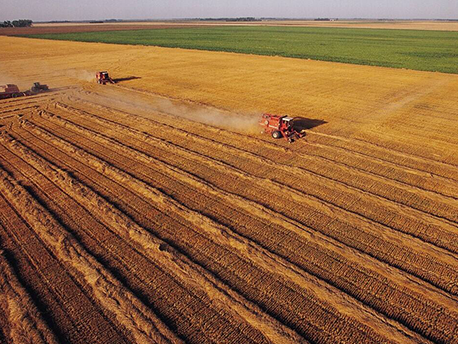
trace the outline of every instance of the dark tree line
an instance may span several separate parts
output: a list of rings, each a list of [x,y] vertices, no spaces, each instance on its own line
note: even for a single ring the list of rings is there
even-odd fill
[[[9,21],[5,21],[2,23],[0,23],[0,27],[28,27],[32,26],[32,20],[21,19],[19,20]]]

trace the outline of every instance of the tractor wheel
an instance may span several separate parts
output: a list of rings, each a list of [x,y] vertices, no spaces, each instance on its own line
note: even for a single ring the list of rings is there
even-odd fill
[[[273,131],[272,134],[271,134],[274,139],[278,139],[281,138],[282,135],[280,131]]]

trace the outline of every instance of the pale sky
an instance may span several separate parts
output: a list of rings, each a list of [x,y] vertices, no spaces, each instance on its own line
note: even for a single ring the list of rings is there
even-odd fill
[[[203,17],[244,17],[248,16],[259,17],[310,18],[320,17],[353,18],[427,19],[458,19],[458,0],[168,0],[37,0],[0,0],[0,20],[29,19],[36,21],[63,20],[90,20],[115,19],[171,19]]]

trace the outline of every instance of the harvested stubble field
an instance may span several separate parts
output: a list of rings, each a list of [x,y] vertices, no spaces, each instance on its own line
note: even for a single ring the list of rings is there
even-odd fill
[[[52,86],[47,94],[0,101],[0,305],[0,341],[44,343],[302,343],[458,343],[458,161],[457,152],[458,78],[454,75],[409,71],[280,58],[174,49],[33,40],[1,37],[0,75],[26,88],[36,79]],[[307,136],[292,145],[256,133],[255,121],[261,111],[284,113],[302,117]],[[104,87],[88,81],[97,69],[108,69],[121,83]]]

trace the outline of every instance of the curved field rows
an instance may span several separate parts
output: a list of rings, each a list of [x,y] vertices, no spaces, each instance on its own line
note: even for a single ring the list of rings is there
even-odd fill
[[[321,343],[425,343],[458,344],[458,214],[457,105],[445,96],[458,89],[455,76],[362,67],[229,54],[140,47],[119,47],[33,40],[29,48],[36,56],[46,58],[46,63],[15,50],[22,39],[0,37],[6,53],[0,56],[0,74],[7,62],[11,76],[22,74],[21,89],[32,80],[63,87],[44,94],[0,101],[0,342],[67,343]],[[257,111],[288,113],[300,117],[307,136],[292,144],[257,133]],[[104,87],[83,82],[102,66],[120,77],[139,77]]]
[[[303,309],[300,313],[306,312],[304,314],[304,316],[308,314],[310,314],[307,316],[311,316],[313,313],[313,316],[318,318],[319,319],[323,317],[321,315],[320,317],[321,312],[318,312],[319,308],[315,308],[320,304],[318,302],[318,305],[311,308],[310,309],[311,306],[307,303],[306,303],[302,305],[304,306],[299,306],[299,304],[296,304],[295,308],[296,306],[297,311],[299,311],[299,309]],[[314,332],[316,331],[315,329],[312,333],[312,328],[306,329],[308,328],[303,326],[306,324],[302,324],[301,327],[301,332],[308,335],[308,336],[312,336],[311,338],[315,340],[317,340],[317,338],[327,338],[325,337],[331,338],[322,328],[320,332]],[[341,334],[345,336],[350,336],[350,338],[355,338],[353,337],[357,336],[355,332],[351,331],[352,332],[348,333],[348,329]],[[251,292],[248,294],[252,297],[258,293],[260,292],[255,290],[257,289],[253,289],[256,285],[252,286],[254,287],[250,287]],[[248,278],[248,281],[252,281],[251,284],[253,283],[252,278],[253,274],[257,274],[253,270],[252,273],[248,275],[243,275],[245,279]],[[352,314],[350,313],[354,313],[354,309],[353,311],[354,306],[346,306],[348,307],[352,307],[347,313]],[[348,328],[348,325],[349,319],[348,319],[341,323],[343,324],[347,324],[344,326]],[[207,244],[203,246],[205,247],[209,247],[210,248],[211,246],[210,241],[209,243],[207,239]],[[287,309],[292,306],[289,306],[286,304],[284,304],[282,308],[286,308],[287,311]],[[277,313],[280,311],[278,310],[273,313],[276,315],[281,315],[282,313]],[[276,294],[280,294],[280,290],[276,290],[278,291],[272,291]],[[218,259],[217,257],[222,255],[219,252],[218,256],[216,256],[212,259]],[[226,260],[230,258],[226,255],[228,255],[228,251],[225,255],[224,253],[223,256],[227,256]],[[295,274],[292,275],[295,276],[295,280],[300,277]],[[238,274],[237,270],[232,272],[232,274]],[[260,280],[266,280],[267,276],[265,276]],[[182,231],[184,236],[184,234],[185,228],[184,228],[180,230]],[[286,297],[286,294],[284,297],[280,297],[280,300],[277,301],[279,301]],[[360,338],[363,338],[367,336],[368,336],[367,332],[365,335]],[[137,204],[139,203],[138,199],[136,202],[131,204]],[[263,306],[265,307],[265,301],[266,303],[265,299],[263,302]],[[324,311],[325,307],[321,306],[320,306]],[[242,276],[238,277],[238,281],[240,282],[240,277]],[[138,189],[138,185],[137,187],[134,187],[134,189]],[[171,237],[168,237],[168,240],[171,240]],[[220,265],[222,263],[218,263],[216,266]],[[106,175],[107,171],[105,168],[105,173]],[[327,306],[326,309],[329,309],[329,306]],[[202,238],[199,240],[201,241],[204,239]],[[211,253],[209,252],[208,251],[207,255]],[[256,257],[255,255],[253,259],[257,258]],[[278,270],[280,267],[275,268]],[[288,297],[284,302],[289,299]],[[213,233],[214,236],[217,233]],[[186,249],[186,246],[182,248]],[[228,279],[228,276],[224,277]],[[275,282],[278,284],[279,282],[280,281]],[[292,284],[291,286],[288,288],[292,288]],[[293,288],[297,290],[297,287]],[[314,321],[318,322],[318,319]],[[379,326],[383,326],[381,323]],[[243,263],[241,261],[239,264]],[[193,234],[195,236],[196,234],[197,233]],[[283,312],[286,311],[283,309]],[[235,257],[231,258],[235,259]],[[313,326],[317,326],[316,324]],[[334,337],[335,339],[338,337]],[[195,257],[198,258],[198,257],[199,256]],[[220,266],[219,269],[221,269]],[[288,273],[291,274],[291,273],[292,272]],[[269,283],[266,284],[269,285]],[[374,321],[370,322],[373,323],[373,322]],[[109,167],[104,167],[107,168]],[[235,265],[235,260],[234,262]]]
[[[446,293],[442,297],[440,291],[431,292],[431,287],[420,280],[425,280],[452,294],[456,294],[456,260],[444,257],[439,249],[424,243],[418,242],[418,253],[398,251],[399,258],[385,256],[384,260],[401,266],[409,267],[406,271],[419,277],[416,288],[402,290],[401,285],[408,283],[402,272],[391,271],[383,278],[386,267],[371,258],[355,251],[353,256],[348,256],[348,249],[344,250],[329,235],[316,237],[315,229],[319,223],[311,227],[304,226],[300,218],[288,217],[257,204],[265,203],[261,196],[262,187],[267,188],[271,182],[270,189],[279,184],[258,177],[242,169],[233,167],[227,160],[212,159],[196,152],[182,148],[184,145],[165,142],[153,135],[148,135],[94,115],[79,113],[75,110],[70,111],[68,105],[58,104],[54,111],[72,118],[70,120],[50,115],[48,111],[42,111],[11,127],[11,134],[47,158],[52,160],[63,168],[77,172],[76,176],[113,202],[131,217],[144,222],[146,228],[154,229],[154,225],[140,217],[151,212],[146,204],[140,209],[131,210],[132,206],[138,207],[142,202],[134,197],[150,198],[155,203],[164,198],[155,208],[161,213],[172,213],[170,221],[174,218],[188,221],[196,215],[184,215],[189,211],[180,204],[184,204],[211,218],[217,218],[219,223],[209,224],[218,228],[222,224],[232,229],[229,233],[244,235],[238,239],[242,243],[249,239],[261,245],[260,252],[267,248],[268,257],[273,254],[277,261],[280,257],[292,263],[299,274],[312,273],[308,278],[318,278],[317,283],[328,282],[342,292],[357,299],[349,303],[361,302],[373,308],[385,316],[400,322],[398,326],[405,326],[433,340],[447,342],[450,338],[447,330],[447,324],[456,322],[457,315],[453,310],[454,298]],[[207,259],[200,257],[202,253],[191,250],[188,244],[182,243],[172,235],[168,235],[162,231],[156,233],[178,249],[185,252],[202,267],[213,274],[226,285],[265,310],[266,304],[249,285],[245,288],[240,289],[240,279],[227,279],[228,275],[222,273],[221,266],[217,269],[208,262],[219,258],[207,254]],[[10,152],[32,165],[53,180],[52,174],[46,167],[48,163],[27,152],[28,148],[24,147],[5,137]],[[217,177],[221,173],[225,173],[226,178],[233,174],[235,178],[246,180],[252,184],[251,195],[237,195],[223,183],[219,185],[211,182],[225,176]],[[276,311],[270,309],[269,314],[313,341],[326,336],[322,328],[320,338],[289,320]],[[52,182],[72,197],[76,202],[94,213],[90,200],[85,203],[81,196],[73,196],[71,191],[76,187],[75,181],[66,186],[57,179]],[[372,241],[364,242],[364,236],[359,248],[362,253],[367,252],[382,258],[384,255],[376,251],[376,247],[388,247],[386,242],[379,245],[367,245]],[[112,183],[123,185],[133,192],[132,200],[125,199],[125,191],[113,194],[107,190],[113,190]],[[345,225],[346,212],[341,213],[342,220],[335,219],[334,228],[342,226],[348,231],[352,228]],[[400,307],[386,302],[389,298],[383,295],[390,295],[397,299],[405,299]],[[157,151],[158,146],[162,147],[162,154],[169,156],[170,162],[161,160],[163,156],[155,158],[151,154]],[[100,178],[87,178],[95,172],[102,173],[111,180],[101,184]],[[331,206],[323,203],[319,208],[324,214],[316,213],[315,218],[322,218]],[[193,222],[203,229],[209,230],[207,220],[198,220],[200,215]],[[432,326],[425,321],[425,312],[431,312],[431,320],[435,319],[435,329],[431,331]],[[212,169],[213,179],[207,181],[197,176],[203,173],[205,178],[208,168]],[[307,197],[291,189],[290,194],[304,203]],[[439,315],[444,316],[444,307],[449,308],[449,315],[444,318],[442,326],[437,322]],[[430,302],[421,305],[424,298],[438,302],[436,311]],[[195,165],[187,167],[193,160],[203,167],[208,166],[202,171]],[[180,161],[181,168],[174,167],[170,161]],[[250,232],[242,223],[252,222]],[[373,224],[370,229],[384,230],[379,225]],[[73,156],[80,164],[70,162],[68,156]],[[329,226],[329,221],[322,221],[321,228]],[[400,286],[393,288],[392,282],[399,280]],[[188,191],[176,189],[179,184],[183,185]],[[180,227],[179,223],[169,225],[175,230]],[[168,174],[168,181],[156,184]],[[331,234],[330,230],[320,229],[322,234]],[[358,264],[358,260],[361,266],[356,269],[349,264]],[[429,250],[431,255],[423,255],[422,250]],[[159,190],[165,190],[170,196],[162,195]],[[248,198],[257,196],[256,204]],[[208,241],[203,247],[210,248],[212,244]],[[262,158],[255,158],[260,164],[264,163]],[[175,197],[181,202],[173,206]],[[289,278],[297,280],[297,272]],[[390,285],[382,281],[389,277]],[[396,256],[396,250],[390,249],[391,254]],[[92,172],[77,171],[89,168]],[[56,204],[64,204],[69,202],[62,200]],[[410,257],[407,265],[403,257]],[[210,209],[207,201],[215,204]],[[192,199],[185,197],[185,194],[193,195]],[[186,226],[180,230],[184,236]],[[248,253],[243,249],[240,257]],[[194,175],[189,174],[186,169],[192,170]],[[276,225],[269,229],[269,222]],[[212,236],[218,233],[211,229]],[[316,262],[309,259],[317,256]],[[424,296],[413,296],[419,292]],[[372,265],[372,271],[365,270]],[[252,153],[244,153],[251,158]],[[44,185],[37,180],[36,185]],[[332,276],[325,271],[333,271]],[[351,333],[351,338],[355,338],[355,333]],[[425,271],[430,271],[437,274],[433,275]],[[357,225],[353,231],[360,230]],[[288,244],[284,239],[290,237]],[[284,243],[279,246],[280,238]],[[138,151],[132,145],[142,149]],[[116,221],[109,226],[116,226]],[[220,240],[218,246],[225,241]],[[255,262],[260,260],[254,256]],[[155,184],[158,188],[151,189]],[[220,151],[228,150],[231,146]],[[222,143],[218,145],[228,146]]]
[[[212,307],[206,300],[207,306],[199,305],[199,303],[205,302],[211,283],[207,282],[206,291],[197,292],[192,289],[198,280],[195,275],[190,283],[189,277],[183,276],[188,282],[188,288],[184,288],[183,282],[171,272],[163,271],[171,264],[172,271],[186,271],[190,274],[186,261],[180,264],[176,260],[176,254],[171,253],[164,249],[167,245],[152,238],[146,233],[141,233],[132,232],[134,223],[117,212],[117,210],[108,204],[104,204],[102,199],[94,199],[95,195],[91,195],[91,191],[82,186],[69,193],[76,192],[78,201],[93,213],[103,211],[112,231],[118,231],[112,234],[103,233],[102,229],[92,232],[97,227],[102,226],[93,220],[87,219],[88,215],[84,216],[85,211],[83,209],[72,217],[69,223],[72,229],[78,230],[85,229],[86,233],[78,232],[78,236],[95,246],[103,243],[100,250],[91,245],[90,249],[98,253],[99,259],[115,267],[117,272],[121,274],[120,266],[114,262],[107,261],[106,252],[111,252],[115,259],[122,262],[121,268],[125,271],[122,275],[126,282],[138,291],[139,289],[143,290],[142,294],[150,294],[148,300],[161,311],[165,313],[167,321],[180,321],[178,329],[188,335],[191,330],[194,335],[187,339],[193,342],[225,342],[222,336],[239,337],[242,342],[262,342],[261,336],[255,333],[250,335],[241,333],[236,335],[244,326],[249,333],[249,325],[229,325],[233,317],[232,322],[237,321],[238,316],[235,314],[231,316],[227,314],[223,317],[211,308],[221,308],[218,303],[225,302],[221,301],[216,298]],[[207,309],[207,316],[212,314],[213,321],[218,321],[225,330],[221,333],[214,333],[212,339],[211,334],[201,331],[194,333],[198,325],[192,322],[199,321],[199,315],[183,311],[191,304],[195,304],[196,313],[199,309]],[[64,179],[68,181],[69,187],[74,188],[77,183],[64,174],[63,180],[58,177],[52,175],[52,171],[46,171],[47,166],[41,164],[34,155],[22,149],[20,152],[30,159],[32,164],[36,167],[45,169],[43,172],[50,178],[59,181],[61,187],[67,184],[62,184]],[[59,217],[73,208],[73,213],[78,208],[77,203],[71,204],[72,200],[59,197],[57,193],[52,196],[60,206],[70,203],[67,209],[61,209],[56,205],[48,205],[53,209],[58,210]],[[37,174],[36,170],[28,171],[23,169],[27,174],[28,179],[49,190],[52,186]],[[242,306],[235,304],[230,308],[225,310],[219,310],[220,314],[231,313],[230,309],[238,310],[240,314],[253,313],[246,310],[243,302],[238,301]],[[138,247],[130,247],[133,238],[145,250],[152,251],[147,257],[135,253],[134,249],[138,251]],[[182,288],[182,295],[180,303],[167,297],[168,290],[172,289],[177,294]],[[154,262],[152,256],[155,251],[163,256],[169,256],[170,262]],[[270,335],[280,337],[282,342],[287,342],[288,335],[294,339],[294,334],[289,335],[286,329],[280,332],[285,333],[284,337],[280,334],[274,334],[279,331],[272,330]],[[149,290],[148,285],[160,283],[165,287],[158,290]],[[119,242],[116,235],[129,235],[130,240],[126,240],[124,244]],[[40,200],[50,202],[51,195],[40,196]],[[11,152],[3,151],[2,154],[12,161]],[[251,315],[254,322],[264,317]],[[122,252],[113,252],[113,248],[122,248]],[[130,232],[123,233],[123,228],[131,228]],[[83,236],[94,236],[91,241]],[[231,328],[236,328],[235,333],[230,332]],[[301,341],[296,339],[290,342],[296,342]],[[269,326],[267,321],[264,327]],[[205,326],[211,326],[210,322]],[[212,292],[218,295],[217,291]],[[104,252],[105,256],[100,256]],[[156,261],[159,257],[154,257]]]

